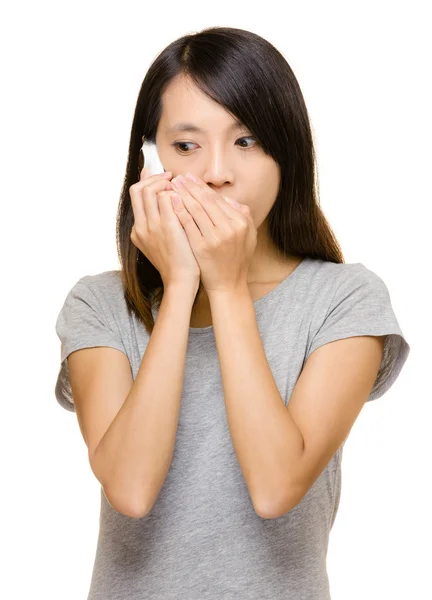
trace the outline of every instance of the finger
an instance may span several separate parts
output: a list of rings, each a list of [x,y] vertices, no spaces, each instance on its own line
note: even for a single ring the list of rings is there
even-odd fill
[[[229,205],[234,207],[235,208],[239,209],[241,208],[241,204],[231,198],[227,196],[222,196],[222,197]]]
[[[169,221],[178,220],[174,211],[172,200],[173,193],[177,193],[173,189],[169,189],[158,193],[157,198],[159,210],[160,217],[165,221]]]
[[[241,204],[237,203],[239,205],[236,208],[249,222],[253,227],[255,226],[252,214],[249,205],[240,203]]]
[[[242,204],[240,204],[240,207],[235,209],[240,212],[241,218],[246,219],[246,220],[251,228],[255,230],[255,223],[250,209],[248,205]]]
[[[234,220],[243,220],[243,217],[247,217],[246,216],[247,207],[226,196],[219,196],[222,200],[221,202],[218,197],[218,202],[222,210],[226,213],[228,217]]]
[[[178,207],[176,207],[175,211],[178,217],[182,216],[186,221],[189,215],[191,215],[194,222],[198,226],[199,230],[203,236],[209,236],[213,234],[213,231],[216,224],[213,219],[214,210],[211,215],[208,209],[208,204],[205,205],[199,201],[188,191],[186,185],[177,184],[177,192],[180,196],[181,201]],[[216,207],[216,210],[221,214],[220,209]],[[185,221],[183,219],[182,224],[184,225]],[[187,211],[184,213],[181,211]]]
[[[221,196],[206,186],[204,186],[199,182],[193,182],[186,178],[185,188],[190,196],[196,200],[214,226],[219,227],[223,227],[226,222],[227,217],[232,220],[243,220],[239,210],[232,205],[235,201],[228,198],[227,201]],[[191,206],[193,215],[196,221],[200,216],[200,211],[198,208]],[[209,228],[205,220],[202,226]],[[209,231],[203,232],[203,236],[211,232]],[[201,230],[201,223],[198,224]],[[189,203],[187,207],[189,210]]]
[[[198,248],[203,238],[203,233],[196,221],[196,218],[192,216],[186,207],[184,200],[184,196],[180,196],[180,201],[179,205],[175,207],[174,211],[177,218],[185,232],[192,248]],[[214,230],[214,227],[207,215],[206,219]]]
[[[164,185],[171,185],[168,180],[172,177],[172,171],[167,171],[161,174],[157,174],[152,176],[149,175],[150,171],[148,168],[143,167],[143,168],[140,174],[140,180],[129,188],[130,196],[132,202],[133,198],[138,198],[144,188],[150,185],[154,185],[156,181],[157,182],[162,182],[163,184],[162,188],[159,185],[156,189],[157,192],[161,189],[170,189],[172,187],[164,188]],[[135,209],[136,205],[135,203],[132,203],[134,209]],[[141,203],[143,203],[144,198],[141,196],[142,199]],[[141,219],[143,216],[141,213]],[[136,209],[139,210],[139,207]]]
[[[150,173],[150,169],[145,167],[144,166],[140,173],[140,178],[139,183],[155,178],[171,178],[173,172],[169,171],[165,171],[164,173],[159,173],[151,176]]]
[[[156,194],[167,189],[166,185],[172,185],[161,176],[159,179],[149,180],[143,185],[134,184],[129,188],[130,198],[136,226],[135,229],[143,228],[146,232],[150,221],[155,222],[160,218]]]

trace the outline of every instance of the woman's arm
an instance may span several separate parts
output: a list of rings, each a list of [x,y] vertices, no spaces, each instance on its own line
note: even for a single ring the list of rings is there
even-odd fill
[[[94,451],[89,457],[92,470],[102,484],[108,500],[117,511],[139,519],[148,513],[156,500],[170,467],[175,444],[182,391],[191,312],[196,291],[189,286],[178,284],[165,289],[158,316],[134,383],[124,403]]]

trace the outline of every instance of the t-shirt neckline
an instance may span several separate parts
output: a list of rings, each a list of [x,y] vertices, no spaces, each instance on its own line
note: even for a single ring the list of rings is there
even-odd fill
[[[309,257],[304,257],[303,259],[292,272],[270,291],[266,294],[253,302],[254,306],[256,312],[266,304],[271,301],[273,297],[281,293],[288,286],[292,284],[299,272],[305,268],[306,264],[310,260]],[[205,327],[189,327],[189,334],[191,335],[209,333],[214,333],[213,325]]]

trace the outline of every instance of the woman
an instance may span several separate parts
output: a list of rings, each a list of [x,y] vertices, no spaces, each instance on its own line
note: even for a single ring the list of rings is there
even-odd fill
[[[88,600],[121,598],[184,599],[222,598],[261,599],[303,598],[325,600],[331,598],[326,563],[329,534],[336,516],[341,492],[341,460],[344,442],[364,403],[382,397],[399,375],[410,351],[393,311],[387,287],[380,277],[360,263],[347,264],[319,205],[313,141],[306,107],[297,80],[284,58],[269,42],[246,30],[216,27],[174,41],[155,59],[141,86],[132,126],[126,174],[118,212],[117,237],[121,269],[82,277],[69,292],[55,325],[63,348],[55,395],[62,406],[76,412],[93,472],[101,484],[100,532]],[[155,142],[166,173],[152,175],[141,167],[140,149],[144,140]],[[196,180],[181,180],[189,172]]]

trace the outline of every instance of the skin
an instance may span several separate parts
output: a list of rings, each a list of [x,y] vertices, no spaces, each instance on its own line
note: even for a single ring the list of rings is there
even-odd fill
[[[172,171],[173,177],[190,172],[197,175],[213,190],[249,206],[258,234],[257,245],[248,270],[248,287],[254,301],[269,292],[293,271],[303,259],[295,256],[281,257],[269,238],[267,231],[268,216],[277,196],[280,180],[280,167],[270,156],[266,155],[258,143],[245,128],[229,130],[235,119],[229,112],[202,92],[187,76],[180,75],[172,80],[162,96],[162,112],[156,136],[156,142],[160,159],[166,170]],[[199,295],[191,319],[194,326],[201,327],[212,324],[210,306],[207,294],[204,289]],[[167,132],[169,128],[180,122],[193,124],[203,129],[204,133],[187,131]],[[176,147],[171,146],[175,142],[182,142]]]

